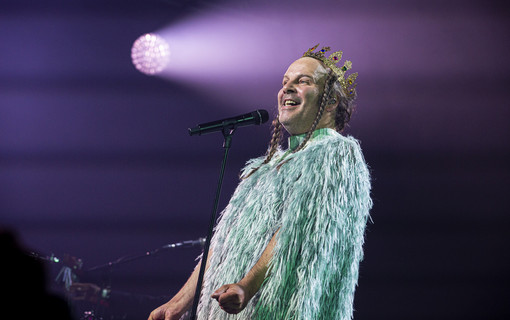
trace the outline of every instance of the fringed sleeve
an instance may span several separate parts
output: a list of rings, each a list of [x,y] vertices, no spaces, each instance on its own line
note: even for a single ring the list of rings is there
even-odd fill
[[[270,274],[262,286],[256,309],[256,319],[345,320],[352,318],[354,293],[358,277],[359,263],[364,255],[362,249],[365,227],[372,204],[370,197],[370,176],[358,143],[355,139],[339,136],[322,140],[293,155],[281,168],[279,174],[285,177],[281,226],[271,262]]]

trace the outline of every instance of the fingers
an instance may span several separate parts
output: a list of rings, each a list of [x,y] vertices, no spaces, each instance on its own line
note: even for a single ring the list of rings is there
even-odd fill
[[[226,312],[232,314],[236,314],[242,311],[241,305],[242,305],[238,298],[238,297],[232,295],[228,295],[228,292],[227,294],[223,294],[220,298],[219,303],[220,308]]]
[[[154,310],[150,313],[148,320],[156,320],[161,319],[158,316],[158,315],[160,308],[158,308]]]
[[[150,314],[148,318],[148,320],[179,320],[184,312],[181,308],[170,301],[169,302],[153,310]]]
[[[234,287],[232,290],[227,290],[219,296],[218,300],[220,308],[224,310],[225,312],[233,314],[236,314],[242,311],[242,298],[238,292],[237,292]]]
[[[229,286],[230,285],[223,285],[223,286],[216,290],[211,296],[211,298],[215,299],[219,301],[219,297],[228,290]]]
[[[162,312],[162,307],[159,307],[151,312],[149,316],[148,320],[166,320],[165,315],[164,309]]]
[[[217,300],[221,309],[228,313],[232,314],[236,314],[240,312],[245,308],[247,301],[245,301],[246,295],[243,287],[238,284],[229,284],[221,287],[214,292],[211,297]]]
[[[161,312],[160,309],[156,309],[150,314],[148,320],[170,320],[174,319],[172,315],[170,314],[166,314],[165,312]]]

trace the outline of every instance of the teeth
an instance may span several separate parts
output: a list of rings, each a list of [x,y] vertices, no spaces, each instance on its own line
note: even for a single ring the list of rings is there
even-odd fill
[[[285,106],[289,106],[298,104],[298,103],[292,100],[286,100],[284,103]]]

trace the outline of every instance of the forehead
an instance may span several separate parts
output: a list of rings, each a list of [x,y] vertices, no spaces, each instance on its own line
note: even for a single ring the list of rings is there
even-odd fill
[[[314,76],[317,69],[320,65],[319,61],[313,58],[308,57],[304,57],[297,60],[292,63],[288,68],[284,76],[285,77],[290,77],[298,75],[307,75]]]

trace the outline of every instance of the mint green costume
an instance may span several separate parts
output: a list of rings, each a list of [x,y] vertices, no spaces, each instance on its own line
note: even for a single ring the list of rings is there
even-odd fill
[[[357,282],[359,264],[363,255],[364,232],[372,202],[370,196],[370,177],[358,141],[351,137],[344,137],[332,129],[319,129],[314,132],[313,136],[304,149],[295,153],[279,151],[271,161],[239,184],[228,205],[222,213],[211,242],[210,264],[205,276],[198,313],[198,320],[212,319],[309,320],[344,320],[352,318],[354,293]],[[240,281],[256,263],[273,236],[279,230],[271,264],[270,273],[259,291],[242,312],[236,315],[230,315],[221,310],[210,295],[222,285]],[[260,165],[264,158],[250,160],[243,170],[244,175]],[[296,149],[304,136],[293,136],[290,140],[290,150]]]

